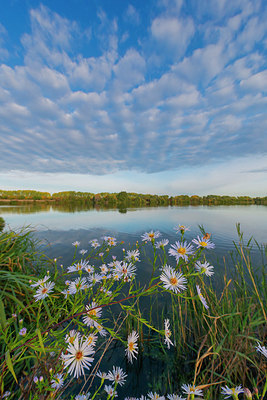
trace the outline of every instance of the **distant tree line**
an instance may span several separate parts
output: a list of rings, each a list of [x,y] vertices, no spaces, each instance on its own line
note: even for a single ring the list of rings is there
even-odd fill
[[[18,190],[10,191],[0,190],[0,202],[7,202],[13,204],[17,202],[35,202],[37,201],[59,203],[59,204],[70,203],[85,205],[89,207],[116,207],[120,209],[131,207],[156,206],[181,205],[233,205],[242,204],[247,205],[252,204],[267,205],[267,196],[263,197],[236,196],[226,196],[212,195],[202,196],[194,195],[190,196],[186,195],[180,195],[174,196],[162,195],[142,194],[124,191],[117,193],[112,193],[104,192],[95,194],[88,192],[65,191],[52,194],[48,192],[42,192],[31,190]]]

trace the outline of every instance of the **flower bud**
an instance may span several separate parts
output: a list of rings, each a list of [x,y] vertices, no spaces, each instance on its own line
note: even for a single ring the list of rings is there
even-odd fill
[[[246,399],[251,400],[252,400],[252,395],[251,391],[247,388],[244,388],[244,394]]]

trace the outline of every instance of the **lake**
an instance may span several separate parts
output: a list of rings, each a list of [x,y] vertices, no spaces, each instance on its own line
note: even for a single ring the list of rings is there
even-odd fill
[[[177,235],[173,228],[179,224],[187,226],[191,229],[185,233],[186,240],[190,240],[200,234],[199,225],[203,225],[206,231],[212,234],[212,240],[217,248],[210,253],[211,261],[223,268],[223,257],[234,249],[233,241],[239,241],[235,224],[240,223],[241,229],[244,234],[244,239],[248,240],[252,235],[260,245],[267,245],[267,207],[262,205],[208,206],[179,206],[132,208],[123,210],[113,209],[89,209],[76,205],[68,205],[28,204],[15,206],[8,205],[0,206],[0,215],[6,220],[6,226],[15,229],[30,225],[35,231],[35,235],[42,240],[43,248],[48,256],[52,258],[59,258],[62,264],[66,265],[72,261],[73,249],[71,243],[77,240],[81,242],[80,249],[88,249],[90,239],[96,238],[100,239],[105,235],[113,235],[119,240],[124,240],[126,249],[128,244],[133,244],[137,240],[141,241],[141,234],[151,230],[159,230],[162,234],[161,238],[168,238],[171,244],[177,240]],[[257,258],[258,250],[255,245],[252,250],[252,255]]]

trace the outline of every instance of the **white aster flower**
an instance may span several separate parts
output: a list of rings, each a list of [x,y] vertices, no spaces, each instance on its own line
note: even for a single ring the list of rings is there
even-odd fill
[[[196,244],[198,248],[213,249],[215,246],[216,245],[211,242],[210,243],[210,239],[206,239],[205,237],[199,238],[201,237],[197,236],[197,239],[193,239],[192,242]]]
[[[103,278],[103,276],[99,274],[95,273],[88,276],[88,282],[92,284],[95,284],[101,282]]]
[[[226,397],[224,398],[229,398],[233,396],[235,396],[237,399],[239,394],[244,392],[244,391],[241,385],[240,385],[234,388],[229,388],[228,386],[222,387],[221,395],[222,394]]]
[[[107,335],[107,331],[103,328],[103,326],[95,322],[95,325],[96,333],[99,334],[104,337]]]
[[[107,379],[107,373],[98,371],[96,374],[96,376],[100,377],[99,378],[104,380]]]
[[[192,255],[194,253],[193,246],[192,246],[185,241],[186,242],[181,242],[181,243],[178,241],[171,245],[172,248],[169,249],[169,255],[173,256],[176,258],[177,264],[180,258],[181,258],[185,261],[189,260],[188,259],[188,255]]]
[[[83,268],[87,273],[92,274],[94,273],[94,266],[93,266],[89,264]]]
[[[85,394],[84,392],[81,394],[79,394],[75,396],[75,400],[90,400],[89,397],[90,397],[90,393]]]
[[[200,287],[197,285],[196,286],[198,294],[199,297],[203,305],[207,310],[209,307],[207,304],[206,300],[202,294],[201,291]]]
[[[159,231],[155,231],[155,233],[152,229],[150,232],[145,232],[142,236],[141,234],[142,240],[143,241],[153,241],[157,238],[161,236],[161,233]]]
[[[190,395],[194,395],[203,396],[203,394],[202,390],[197,387],[199,386],[191,385],[184,384],[181,386],[184,393]]]
[[[72,244],[74,247],[78,247],[80,244],[80,242],[78,241],[73,242]]]
[[[184,234],[185,231],[189,231],[190,230],[189,227],[187,227],[183,225],[180,225],[179,223],[179,225],[173,228],[176,232],[176,233],[180,233],[179,232],[183,234]]]
[[[187,281],[185,277],[180,273],[176,272],[171,266],[167,265],[163,266],[163,271],[161,275],[160,274],[160,279],[163,283],[163,285],[165,289],[175,291],[173,292],[178,293],[182,290],[186,289],[185,283],[186,285]]]
[[[174,394],[170,394],[166,396],[168,397],[167,398],[170,400],[186,400],[186,399],[181,397],[181,396]]]
[[[136,267],[130,262],[129,264],[125,262],[123,262],[115,269],[117,270],[119,274],[121,274],[124,278],[127,277],[131,278],[135,276]]]
[[[203,273],[207,276],[211,277],[214,273],[213,269],[214,267],[207,262],[201,263],[199,260],[197,263],[196,261],[195,267],[197,271],[203,274]]]
[[[48,279],[50,279],[50,277],[51,276],[47,275],[45,277],[39,280],[35,283],[30,285],[32,287],[34,287],[43,286]]]
[[[33,297],[37,300],[34,301],[42,300],[47,297],[48,297],[49,293],[51,293],[52,292],[55,285],[55,283],[53,282],[47,282],[45,283],[37,289],[36,293]]]
[[[157,242],[156,241],[155,247],[158,248],[162,248],[162,249],[169,244],[169,240],[167,239],[162,239],[161,241]]]
[[[63,385],[64,381],[63,374],[58,374],[60,373],[56,374],[54,378],[51,381],[51,387],[55,389],[60,389]]]
[[[107,246],[115,246],[117,244],[116,239],[115,237],[108,236],[104,236],[106,237],[103,237],[104,241],[109,245]]]
[[[127,397],[123,400],[140,400],[138,398],[134,397]]]
[[[85,249],[81,249],[79,252],[80,254],[84,255],[89,251]]]
[[[171,335],[170,326],[169,319],[165,319],[164,323],[165,329],[165,336],[164,343],[167,344],[168,349],[170,349],[170,345],[174,345],[170,339]]]
[[[89,241],[89,242],[91,246],[91,247],[95,248],[100,247],[100,245],[97,239],[93,239]]]
[[[80,261],[72,265],[67,268],[67,272],[69,273],[82,271],[84,269],[88,266],[88,261],[84,260],[80,260]]]
[[[115,259],[114,258],[112,262],[108,263],[108,266],[112,268],[116,268],[117,266],[121,264],[121,261],[119,261]]]
[[[140,262],[139,256],[140,258],[140,253],[138,249],[130,251],[128,249],[127,254],[125,257],[126,260],[130,262],[130,261],[135,262]]]
[[[80,340],[76,337],[73,344],[69,343],[67,350],[68,354],[62,355],[62,359],[64,364],[64,369],[68,367],[68,372],[78,378],[82,373],[84,376],[84,369],[89,369],[89,367],[94,360],[92,356],[95,352],[92,346],[88,345],[86,341],[84,341],[82,337]]]
[[[155,392],[153,393],[154,392],[149,392],[148,395],[147,395],[150,400],[165,400],[165,397],[164,396],[160,396],[159,394]]]
[[[98,308],[98,305],[94,302],[92,302],[91,305],[86,305],[86,309],[87,311],[86,315],[83,316],[83,321],[86,325],[91,327],[94,326],[98,325],[98,322],[93,318],[97,318],[101,317],[102,312],[102,308]]]
[[[68,288],[60,292],[65,295],[64,296],[65,299],[68,298],[69,294],[70,295],[74,293]]]
[[[117,392],[111,385],[106,385],[105,384],[104,389],[109,396],[112,397],[118,397]]]
[[[80,332],[78,332],[75,330],[71,330],[70,332],[66,334],[65,338],[65,342],[68,343],[69,343],[73,344],[75,339],[78,338],[79,340],[81,336]]]
[[[126,349],[125,350],[127,356],[129,361],[132,363],[133,362],[133,358],[137,359],[136,355],[138,354],[138,346],[137,341],[139,336],[137,332],[135,331],[132,332],[132,333],[128,335],[128,344]]]
[[[96,335],[92,333],[91,333],[88,335],[84,336],[84,340],[87,341],[88,345],[90,345],[94,346],[96,343],[97,339],[97,335]]]
[[[259,342],[256,347],[256,350],[261,353],[267,358],[267,348],[265,346],[261,346]]]
[[[106,264],[103,264],[99,267],[102,274],[106,275],[109,270]]]
[[[74,294],[80,291],[84,290],[88,288],[88,286],[86,278],[78,278],[74,280],[76,281],[71,282],[69,286],[69,290],[71,291],[71,294]]]
[[[127,375],[123,371],[120,367],[114,367],[113,365],[113,371],[109,371],[107,377],[109,380],[122,386],[125,383]]]

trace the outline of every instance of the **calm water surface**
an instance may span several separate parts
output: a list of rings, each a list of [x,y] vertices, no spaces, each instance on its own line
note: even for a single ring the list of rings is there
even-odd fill
[[[254,205],[248,206],[201,206],[134,208],[120,212],[116,209],[109,209],[101,210],[95,209],[79,210],[68,207],[57,209],[55,205],[36,205],[22,206],[0,206],[0,215],[6,220],[6,225],[13,229],[17,229],[23,226],[31,226],[38,237],[43,240],[44,245],[50,244],[45,250],[51,258],[60,257],[63,263],[71,262],[73,251],[71,243],[76,240],[81,242],[80,248],[88,248],[88,241],[93,238],[101,239],[104,235],[113,235],[120,240],[124,240],[126,245],[140,239],[141,234],[152,229],[162,232],[162,237],[167,237],[172,244],[177,240],[177,236],[173,228],[179,224],[189,226],[190,231],[186,232],[186,239],[190,240],[200,233],[198,225],[203,225],[206,231],[212,234],[212,240],[216,246],[216,250],[211,253],[212,261],[222,262],[222,257],[234,249],[233,241],[238,241],[236,226],[239,222],[246,241],[252,236],[262,245],[267,245],[267,207]],[[252,252],[255,256],[257,252],[256,245]]]

